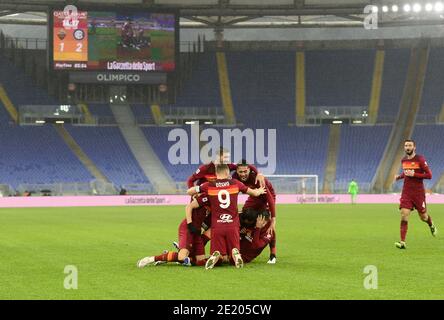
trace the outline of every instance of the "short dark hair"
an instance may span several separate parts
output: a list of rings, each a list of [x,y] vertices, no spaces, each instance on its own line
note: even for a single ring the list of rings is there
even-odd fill
[[[412,139],[406,139],[405,141],[404,139],[404,144],[407,142],[412,142],[414,146],[416,146],[416,142]]]
[[[256,223],[257,218],[259,213],[258,211],[252,208],[243,208],[242,212],[239,216],[241,225],[244,227],[253,227]]]
[[[249,166],[249,165],[246,159],[243,159],[237,163],[238,168],[240,166]]]
[[[271,215],[269,211],[267,210],[263,210],[259,212],[258,215],[259,217],[259,215],[263,216],[266,220],[270,219]]]

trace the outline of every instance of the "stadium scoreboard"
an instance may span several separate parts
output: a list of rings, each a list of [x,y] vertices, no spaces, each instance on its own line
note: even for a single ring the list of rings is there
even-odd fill
[[[74,6],[68,6],[61,10],[54,9],[50,11],[49,31],[50,47],[48,51],[50,55],[50,66],[55,70],[66,70],[75,71],[86,70],[91,71],[169,72],[175,71],[178,52],[178,12],[153,12],[130,9],[108,10],[104,9],[84,10],[78,9]]]

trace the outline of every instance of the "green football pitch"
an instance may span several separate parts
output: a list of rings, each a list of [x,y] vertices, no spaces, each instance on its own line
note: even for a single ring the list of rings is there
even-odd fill
[[[136,261],[141,257],[158,254],[165,249],[172,249],[171,242],[177,238],[177,227],[184,214],[184,207],[125,207],[0,209],[0,299],[444,299],[444,236],[432,237],[426,224],[420,221],[415,213],[411,218],[407,238],[408,250],[398,250],[393,246],[399,235],[399,216],[396,205],[279,205],[277,229],[277,265],[267,265],[268,247],[259,258],[242,269],[224,266],[209,270],[199,267],[187,267],[173,264],[136,269]],[[64,270],[67,265],[76,266],[78,273],[78,289],[64,289],[65,274]],[[429,205],[429,211],[438,227],[444,232],[444,205]],[[377,289],[366,289],[364,267],[376,266],[377,274],[373,271],[371,276],[377,276]]]

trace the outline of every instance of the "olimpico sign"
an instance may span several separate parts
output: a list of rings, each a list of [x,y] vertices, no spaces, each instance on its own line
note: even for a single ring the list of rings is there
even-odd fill
[[[98,74],[97,75],[97,81],[100,82],[129,82],[127,83],[140,82],[141,80],[141,76],[137,74],[112,74],[100,73]]]
[[[71,83],[99,83],[122,84],[159,84],[167,82],[167,73],[146,73],[124,72],[106,72],[80,71],[78,72],[69,72],[69,78]]]

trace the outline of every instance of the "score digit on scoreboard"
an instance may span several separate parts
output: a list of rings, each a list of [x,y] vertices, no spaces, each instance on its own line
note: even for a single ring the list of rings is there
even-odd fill
[[[53,36],[53,51],[54,69],[86,69],[88,60],[88,31],[87,12],[66,10],[64,11],[54,11]]]

